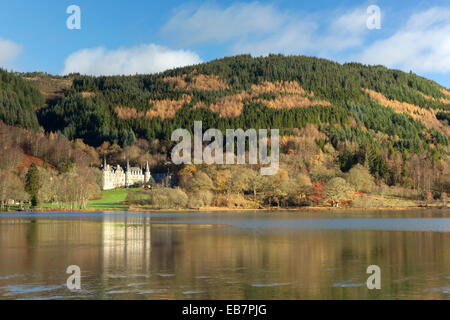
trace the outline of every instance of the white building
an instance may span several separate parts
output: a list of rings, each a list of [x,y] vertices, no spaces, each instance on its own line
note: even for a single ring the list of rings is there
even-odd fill
[[[115,168],[107,164],[105,158],[104,165],[102,170],[103,178],[103,183],[102,190],[109,190],[117,188],[128,187],[139,184],[144,184],[149,182],[151,177],[148,161],[147,161],[145,170],[138,167],[129,167],[129,162],[127,159],[127,166],[125,170],[118,164]]]

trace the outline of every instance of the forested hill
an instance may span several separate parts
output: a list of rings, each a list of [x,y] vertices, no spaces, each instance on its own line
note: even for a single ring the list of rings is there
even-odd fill
[[[44,102],[44,98],[36,87],[31,84],[20,77],[1,69],[0,70],[0,120],[9,125],[33,129],[37,129],[39,126],[35,111],[41,108]]]
[[[122,146],[132,145],[137,138],[169,140],[173,130],[180,127],[191,128],[194,120],[202,120],[204,127],[224,128],[280,128],[284,134],[291,135],[309,123],[317,126],[333,144],[350,139],[361,144],[372,144],[376,133],[380,132],[390,137],[389,147],[418,153],[430,149],[430,145],[448,146],[449,130],[450,91],[434,82],[411,73],[407,73],[378,66],[370,67],[354,63],[342,65],[331,61],[309,57],[273,55],[263,58],[253,58],[247,55],[226,58],[194,66],[180,68],[153,75],[98,77],[71,75],[72,85],[64,89],[64,93],[54,99],[44,109],[34,87],[2,70],[1,115],[3,122],[33,128],[37,125],[30,110],[36,109],[40,124],[48,131],[60,131],[70,139],[81,138],[90,145],[99,146],[103,141],[115,142]],[[17,115],[21,112],[26,116],[22,122]]]

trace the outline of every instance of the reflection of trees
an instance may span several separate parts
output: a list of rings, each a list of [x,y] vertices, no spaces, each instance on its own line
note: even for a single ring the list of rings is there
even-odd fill
[[[276,230],[266,231],[257,229],[245,230],[217,226],[176,224],[177,220],[158,224],[159,218],[133,216],[123,217],[108,216],[102,220],[78,220],[36,219],[34,224],[25,219],[0,219],[0,274],[33,272],[47,281],[46,275],[56,270],[60,276],[58,283],[66,280],[65,270],[69,264],[78,264],[88,278],[98,297],[105,297],[104,290],[118,284],[126,286],[137,273],[149,276],[140,278],[151,289],[166,288],[165,292],[149,298],[190,298],[182,293],[190,289],[202,292],[198,297],[217,299],[259,299],[274,298],[299,299],[316,298],[320,299],[399,298],[410,298],[415,293],[422,298],[444,298],[442,292],[424,289],[442,287],[449,273],[445,269],[450,263],[448,233],[430,232],[312,230]],[[382,290],[378,292],[367,290],[365,283],[367,279],[366,267],[373,264],[380,265],[382,274]],[[113,275],[127,275],[129,279],[115,279]],[[359,287],[340,287],[339,284],[363,285]],[[164,277],[159,274],[170,274],[174,277]],[[122,298],[136,298],[133,294]],[[274,283],[286,285],[266,286]]]
[[[449,257],[445,253],[444,233],[356,231],[331,231],[315,230],[295,232],[255,233],[235,233],[228,229],[211,229],[192,226],[181,226],[173,227],[153,225],[152,230],[152,237],[158,236],[158,242],[170,243],[170,246],[152,244],[152,271],[165,270],[171,265],[169,272],[176,274],[175,283],[206,292],[205,297],[218,299],[241,298],[266,298],[272,295],[278,298],[376,298],[380,293],[368,291],[365,285],[367,278],[366,267],[374,263],[382,268],[383,293],[379,297],[396,298],[398,294],[409,294],[413,291],[429,298],[440,296],[435,292],[421,293],[426,286],[439,287],[439,281],[432,285],[424,274],[443,274],[443,269],[450,261]],[[286,286],[262,287],[252,287],[251,284],[269,284],[272,283],[291,283]],[[340,282],[363,285],[360,287],[341,288],[332,286]],[[198,278],[205,275],[213,277],[209,282]]]
[[[82,271],[89,270],[96,272],[100,271],[99,257],[101,253],[99,247],[101,240],[101,224],[96,221],[86,220],[40,219],[0,219],[0,274],[33,274],[33,281],[47,281],[48,277],[59,279],[57,284],[64,283],[67,277],[65,271],[68,266],[74,264],[79,265]]]
[[[26,237],[27,243],[30,246],[36,245],[37,241],[38,231],[37,225],[37,221],[34,219],[32,219],[28,225]]]

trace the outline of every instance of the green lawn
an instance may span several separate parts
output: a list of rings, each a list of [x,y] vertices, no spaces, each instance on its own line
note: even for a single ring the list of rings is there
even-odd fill
[[[106,190],[102,191],[102,198],[99,200],[95,200],[89,201],[87,205],[87,209],[105,210],[108,209],[121,209],[125,210],[130,207],[127,205],[119,204],[123,201],[125,201],[129,191],[134,190],[138,190],[138,188],[130,188],[128,189],[122,189]],[[44,208],[50,208],[54,209],[63,208],[70,208],[70,204],[66,203],[61,204],[57,205],[55,204],[46,203],[41,205]]]
[[[106,190],[102,191],[102,199],[98,200],[89,201],[87,207],[89,209],[108,209],[112,208],[117,209],[128,209],[130,206],[126,205],[119,204],[123,201],[125,201],[129,191],[133,190],[137,190],[137,188],[130,188],[128,189],[122,189]]]

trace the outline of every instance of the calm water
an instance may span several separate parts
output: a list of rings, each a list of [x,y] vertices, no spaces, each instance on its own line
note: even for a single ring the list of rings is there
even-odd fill
[[[384,212],[320,213],[127,213],[60,214],[0,214],[0,299],[450,299],[450,212],[439,211],[413,212]],[[82,271],[81,290],[72,292],[65,286],[68,275],[65,271],[69,265],[78,265]],[[370,265],[378,265],[381,269],[381,290],[368,290],[366,268]]]

